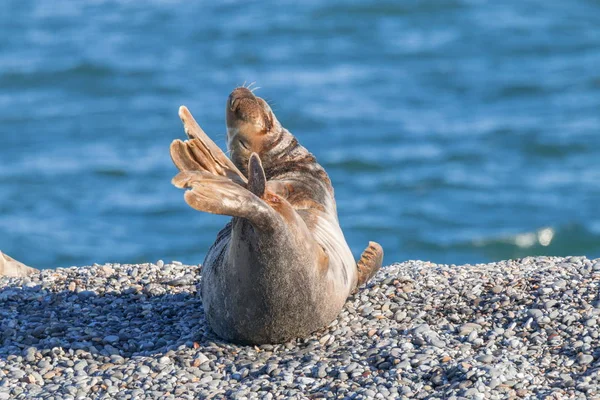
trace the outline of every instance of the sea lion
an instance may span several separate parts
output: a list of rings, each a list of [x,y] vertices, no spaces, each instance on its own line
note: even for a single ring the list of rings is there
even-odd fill
[[[0,276],[17,277],[23,277],[39,271],[35,268],[29,267],[0,251]]]
[[[185,201],[196,210],[234,217],[218,234],[204,261],[202,269],[201,294],[208,324],[217,335],[229,341],[247,344],[278,343],[305,336],[327,325],[337,317],[350,293],[373,276],[382,265],[383,251],[379,244],[370,242],[357,264],[340,229],[331,181],[321,165],[278,120],[268,104],[246,87],[237,87],[228,97],[226,109],[228,158],[207,136],[184,106],[180,107],[179,114],[189,139],[172,141],[170,151],[173,162],[181,172],[174,177],[172,183],[179,188],[186,188]]]

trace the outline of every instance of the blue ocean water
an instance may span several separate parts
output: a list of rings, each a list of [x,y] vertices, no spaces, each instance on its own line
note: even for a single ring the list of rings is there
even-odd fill
[[[185,103],[218,145],[225,147],[225,103],[230,90],[245,82],[256,82],[259,95],[269,100],[280,120],[323,164],[334,182],[341,225],[356,257],[371,239],[381,242],[386,252],[386,263],[416,258],[446,263],[471,263],[534,255],[600,255],[600,2],[593,0],[558,2],[510,0],[500,2],[477,0],[240,2],[15,0],[0,2],[0,250],[32,266],[42,268],[109,262],[133,263],[163,259],[199,263],[227,218],[195,212],[183,202],[182,192],[169,184],[175,172],[167,151],[171,141],[184,135],[176,110]]]

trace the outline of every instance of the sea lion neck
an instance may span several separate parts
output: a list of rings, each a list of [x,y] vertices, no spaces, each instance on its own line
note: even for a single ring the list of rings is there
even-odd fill
[[[262,161],[267,179],[272,179],[277,177],[286,172],[292,165],[311,164],[316,164],[316,160],[314,156],[308,152],[288,130],[279,125],[278,131],[271,134],[269,138],[265,138],[257,147],[256,143],[241,145],[241,147],[248,146],[249,148],[237,148],[232,149],[230,156],[235,165],[247,176],[247,165],[251,153],[256,152]]]

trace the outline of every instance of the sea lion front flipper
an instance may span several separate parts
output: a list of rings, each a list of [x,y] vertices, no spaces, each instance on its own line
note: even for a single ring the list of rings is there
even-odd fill
[[[184,196],[185,201],[193,208],[200,211],[243,218],[247,220],[258,229],[268,229],[274,226],[276,220],[280,219],[279,214],[264,201],[245,188],[225,177],[202,171],[182,171],[173,178],[172,183],[179,188],[188,188]]]
[[[246,179],[236,166],[208,136],[197,123],[185,105],[179,108],[179,115],[184,125],[184,129],[189,139],[185,141],[177,140],[173,141],[170,148],[171,157],[174,163],[180,171],[191,170],[195,170],[206,171],[218,175],[226,177],[241,185],[245,185]]]
[[[383,249],[377,242],[369,242],[369,246],[364,250],[357,264],[358,273],[357,288],[365,283],[374,276],[377,271],[381,268],[383,260]]]
[[[247,189],[260,198],[264,197],[266,188],[266,178],[265,174],[260,158],[257,154],[253,152],[250,157],[248,164],[248,182]]]

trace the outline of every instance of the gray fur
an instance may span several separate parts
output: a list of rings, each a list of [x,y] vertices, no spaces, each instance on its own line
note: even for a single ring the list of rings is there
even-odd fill
[[[228,144],[231,160],[218,151],[184,107],[179,111],[192,143],[176,141],[171,146],[172,159],[182,172],[172,180],[177,187],[193,189],[185,195],[186,201],[197,210],[233,216],[232,220],[218,235],[203,263],[201,291],[207,321],[216,334],[229,341],[249,344],[278,343],[305,336],[327,325],[336,318],[351,291],[357,288],[358,277],[357,266],[339,225],[333,190],[329,177],[313,156],[281,125],[266,103],[245,88],[236,88],[227,101]],[[194,154],[208,154],[212,160],[194,160]]]
[[[327,287],[327,281],[320,277],[317,269],[308,267],[316,264],[312,256],[315,252],[309,241],[296,234],[282,221],[275,221],[273,232],[257,234],[249,222],[241,218],[234,218],[221,232],[220,239],[211,248],[203,264],[202,297],[208,323],[219,336],[227,340],[249,344],[276,343],[307,335],[332,321],[337,316],[347,296],[331,297]]]

